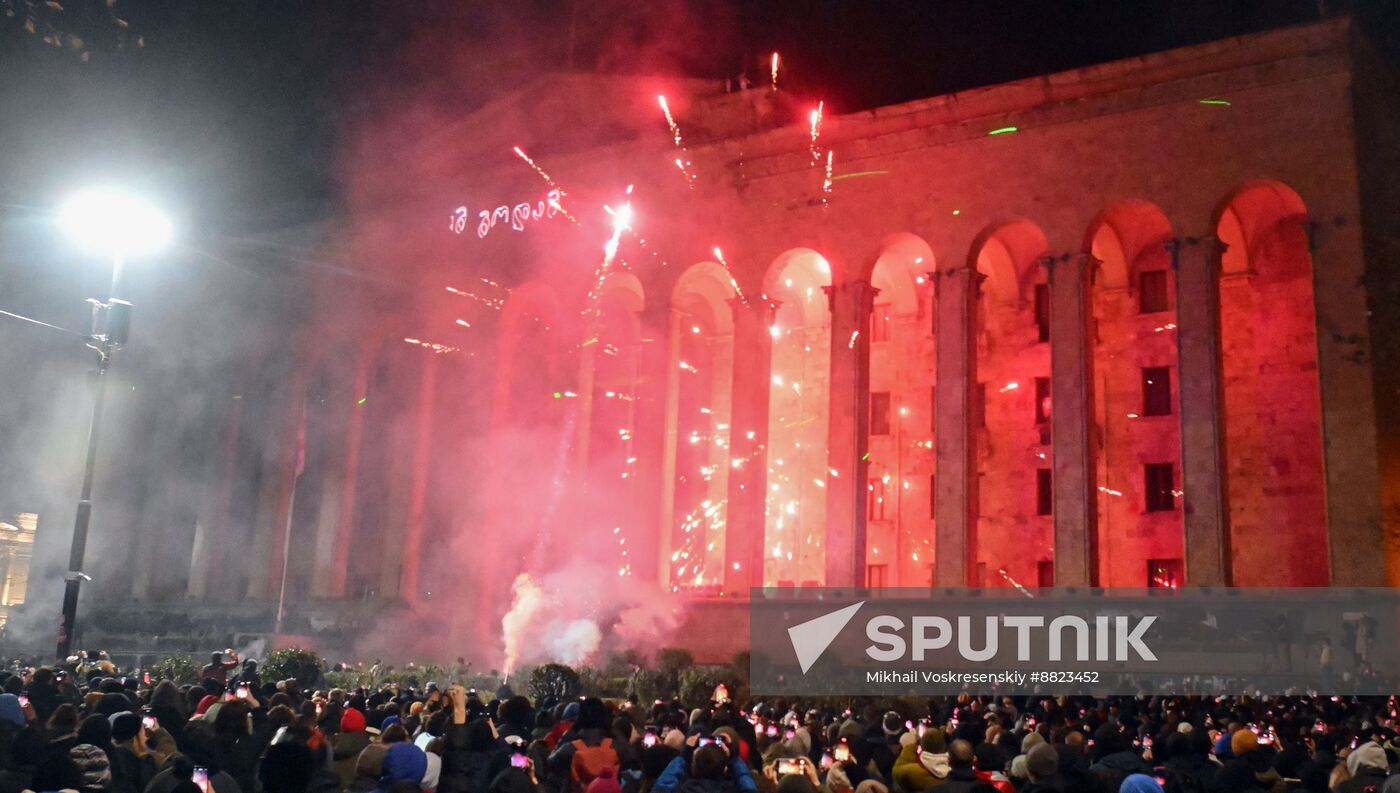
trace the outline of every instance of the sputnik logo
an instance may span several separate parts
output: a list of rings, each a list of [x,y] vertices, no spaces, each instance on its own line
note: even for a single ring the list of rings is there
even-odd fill
[[[854,604],[790,627],[788,632],[803,675],[809,670],[860,609],[864,605],[864,600]]]

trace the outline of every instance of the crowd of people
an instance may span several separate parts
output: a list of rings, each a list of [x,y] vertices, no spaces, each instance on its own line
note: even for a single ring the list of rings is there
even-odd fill
[[[576,697],[530,699],[505,687],[484,696],[455,682],[313,690],[294,680],[262,680],[256,663],[216,652],[196,685],[122,674],[108,661],[0,672],[0,793],[72,790],[81,793],[594,793],[1235,793],[1400,793],[1400,750],[1396,697],[1056,697],[974,696],[879,703],[874,700],[734,703],[721,686],[707,703]]]

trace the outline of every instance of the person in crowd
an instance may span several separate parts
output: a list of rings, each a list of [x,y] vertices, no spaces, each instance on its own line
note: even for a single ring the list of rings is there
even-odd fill
[[[1337,788],[1337,793],[1374,793],[1383,789],[1386,783],[1388,766],[1385,750],[1378,744],[1372,741],[1366,741],[1350,751],[1345,760],[1346,768],[1349,778]]]
[[[239,666],[238,654],[230,648],[220,652],[211,653],[211,661],[201,670],[201,678],[205,680],[212,680],[221,685],[226,685],[228,681],[228,673]]]
[[[897,786],[907,793],[919,793],[943,782],[948,774],[949,768],[945,734],[941,728],[929,727],[917,741],[904,746],[893,767],[893,779]]]
[[[1028,783],[1021,789],[1022,793],[1076,793],[1067,789],[1063,777],[1059,772],[1059,755],[1050,744],[1041,743],[1032,747],[1025,755],[1025,770]]]
[[[975,761],[974,746],[968,741],[956,738],[948,746],[948,757],[949,771],[943,783],[937,788],[940,793],[997,793],[996,787],[978,777],[974,767]]]
[[[110,717],[110,734],[113,747],[109,752],[112,772],[111,793],[142,793],[159,771],[156,761],[146,746],[146,732],[141,717],[129,711],[124,711]]]

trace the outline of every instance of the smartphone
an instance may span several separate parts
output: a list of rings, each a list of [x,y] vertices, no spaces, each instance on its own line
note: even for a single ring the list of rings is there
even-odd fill
[[[157,717],[148,714],[143,716],[142,721],[144,728],[148,731],[153,731],[159,728]]]
[[[832,755],[835,762],[842,763],[848,763],[851,758],[850,750],[848,745],[841,743],[834,748]]]
[[[782,759],[778,761],[777,770],[779,775],[798,774],[804,773],[800,761],[795,759]]]
[[[822,754],[820,764],[822,769],[829,769],[833,764],[835,760],[830,752]]]
[[[776,724],[769,724],[766,730],[767,737],[776,737],[778,733],[778,729]]]
[[[658,739],[656,734],[652,732],[648,732],[643,735],[642,743],[644,747],[649,748],[655,746],[657,743]]]
[[[151,681],[151,675],[148,671],[143,674],[143,680],[146,685],[149,685]]]
[[[204,767],[194,767],[191,780],[200,789],[202,793],[209,793],[210,790],[208,768]]]
[[[795,730],[789,729],[784,732],[784,736],[785,740],[790,740],[795,738]]]
[[[713,744],[716,741],[711,737],[700,737],[698,741],[698,746],[702,746],[701,747]]]
[[[20,704],[21,708],[25,708],[29,707],[30,703],[29,698],[25,695],[19,695],[18,699]]]
[[[513,752],[511,755],[511,765],[516,768],[525,769],[528,765],[528,759],[527,755],[523,753]]]
[[[236,698],[241,699],[246,699],[249,695],[249,689],[245,686],[239,687],[236,691]],[[319,712],[319,704],[318,706],[318,714]]]
[[[1149,735],[1145,735],[1142,739],[1142,746],[1149,749],[1152,747],[1153,743],[1152,737]]]

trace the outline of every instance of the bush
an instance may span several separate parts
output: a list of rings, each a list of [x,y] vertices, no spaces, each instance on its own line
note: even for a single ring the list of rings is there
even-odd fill
[[[151,670],[153,679],[159,680],[168,679],[180,685],[198,683],[203,666],[199,661],[189,654],[172,654],[161,657]]]
[[[669,699],[673,691],[667,687],[664,677],[660,672],[639,667],[631,676],[628,687],[628,693],[636,694],[639,702],[648,707],[657,699]]]
[[[304,689],[318,686],[324,673],[325,665],[320,656],[309,650],[296,647],[290,647],[270,652],[258,670],[263,680],[279,681],[294,677]]]
[[[581,693],[582,683],[579,673],[567,665],[554,663],[548,663],[535,668],[530,674],[528,686],[529,696],[537,704],[549,698],[559,701],[576,697]]]

